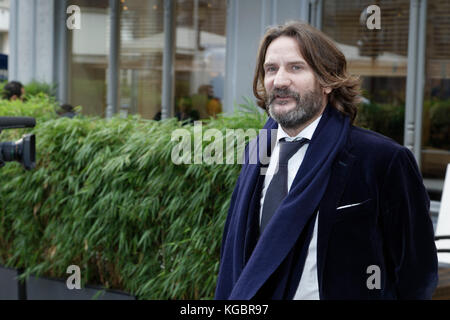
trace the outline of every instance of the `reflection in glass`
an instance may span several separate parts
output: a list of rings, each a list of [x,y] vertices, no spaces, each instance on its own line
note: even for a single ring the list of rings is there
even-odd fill
[[[397,0],[393,1],[383,0],[375,2],[381,8],[381,29],[368,30],[366,8],[375,3],[365,0],[323,0],[323,25],[322,30],[334,40],[346,57],[348,64],[348,72],[361,76],[364,101],[360,107],[357,121],[358,125],[381,133],[403,144],[407,64],[409,10],[409,0]]]
[[[80,30],[72,30],[68,35],[72,37],[71,46],[71,63],[69,80],[70,92],[69,103],[75,106],[81,105],[83,114],[103,116],[106,109],[106,82],[108,61],[109,45],[108,41],[109,37],[109,0],[88,1],[84,0],[74,0],[69,3],[80,6],[82,14],[82,22]]]
[[[431,185],[436,184],[437,180],[441,182],[436,185],[442,185],[445,174],[447,163],[450,163],[450,2],[447,0],[428,0],[427,21],[425,90],[424,97],[423,114],[422,147],[422,170],[424,177],[429,179]]]
[[[164,11],[164,0],[151,0],[147,1],[135,0],[127,0],[122,3],[121,23],[120,27],[121,39],[120,66],[120,112],[124,114],[139,114],[143,117],[149,119],[153,119],[161,109],[162,77],[162,59],[164,47],[164,21],[163,23]]]
[[[225,69],[226,27],[226,1],[218,0],[177,0],[176,27],[177,32],[176,51],[175,99],[176,103],[175,109],[177,117],[182,120],[214,117],[222,111]]]

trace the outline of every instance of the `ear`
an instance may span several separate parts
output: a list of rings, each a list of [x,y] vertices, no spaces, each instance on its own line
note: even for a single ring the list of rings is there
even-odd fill
[[[327,88],[323,88],[323,90],[324,94],[328,94],[327,95],[333,90],[329,87],[325,87]]]

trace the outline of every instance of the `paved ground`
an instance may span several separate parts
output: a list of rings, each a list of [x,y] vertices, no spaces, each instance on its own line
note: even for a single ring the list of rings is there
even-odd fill
[[[433,300],[450,300],[450,267],[446,268],[440,268],[439,271],[439,282],[438,287],[435,292],[433,296]]]

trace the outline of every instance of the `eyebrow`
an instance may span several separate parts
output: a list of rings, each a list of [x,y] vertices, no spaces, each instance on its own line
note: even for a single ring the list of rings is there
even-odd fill
[[[299,60],[297,61],[293,61],[286,63],[289,65],[300,65],[307,66],[306,62],[302,61],[303,60]],[[274,62],[270,62],[270,61],[265,63],[264,62],[263,67],[274,66],[272,65],[276,65],[278,64]]]

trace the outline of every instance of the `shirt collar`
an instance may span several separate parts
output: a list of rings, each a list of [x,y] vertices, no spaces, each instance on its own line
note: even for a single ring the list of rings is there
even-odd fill
[[[278,126],[277,135],[277,144],[281,139],[285,138],[288,141],[293,141],[298,140],[302,138],[306,138],[310,140],[311,140],[314,133],[322,116],[321,114],[319,117],[301,131],[298,135],[294,137],[290,137],[282,128],[281,126]]]

